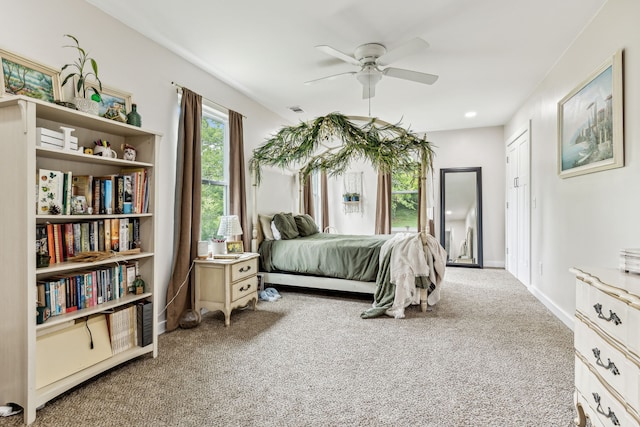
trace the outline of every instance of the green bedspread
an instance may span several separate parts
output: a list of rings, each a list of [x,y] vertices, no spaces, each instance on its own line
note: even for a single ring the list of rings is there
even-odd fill
[[[324,233],[318,233],[310,236],[287,240],[262,241],[259,250],[263,272],[275,272],[279,271],[363,281],[375,281],[378,275],[378,269],[380,249],[384,242],[389,239],[391,235],[344,235]]]

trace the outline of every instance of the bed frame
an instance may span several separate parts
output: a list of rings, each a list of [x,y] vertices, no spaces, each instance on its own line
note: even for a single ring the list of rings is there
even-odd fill
[[[260,272],[263,276],[263,283],[309,288],[351,292],[374,294],[376,289],[375,282],[366,282],[342,279],[301,275],[284,273],[274,273]],[[254,173],[252,179],[252,201],[253,205],[252,216],[252,233],[251,248],[252,252],[257,252],[263,235],[259,228],[257,198],[257,181]],[[421,233],[427,233],[427,165],[423,163],[420,172],[421,190],[419,211],[420,215]],[[423,312],[428,311],[427,294],[427,289],[420,289],[420,305]],[[299,174],[297,181],[299,189],[299,211],[303,213],[303,191],[302,178]],[[429,231],[433,236],[433,228],[430,223]]]

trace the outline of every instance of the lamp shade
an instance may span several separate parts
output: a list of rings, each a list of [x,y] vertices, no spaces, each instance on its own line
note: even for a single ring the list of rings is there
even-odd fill
[[[243,231],[242,230],[241,225],[239,219],[237,215],[229,215],[227,216],[222,216],[220,220],[220,225],[217,234],[221,236],[232,236],[241,235]]]

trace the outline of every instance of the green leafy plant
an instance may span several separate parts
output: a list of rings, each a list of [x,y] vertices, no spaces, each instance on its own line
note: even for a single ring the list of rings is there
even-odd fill
[[[73,80],[74,77],[77,77],[76,90],[78,94],[82,94],[82,98],[86,98],[86,94],[87,90],[92,90],[95,94],[90,98],[100,102],[100,92],[102,89],[102,85],[98,75],[98,65],[94,58],[88,56],[88,52],[81,47],[80,47],[78,39],[72,35],[66,34],[64,36],[72,39],[75,43],[75,45],[68,45],[62,46],[76,49],[78,54],[77,60],[73,63],[64,65],[61,70],[62,72],[69,67],[76,70],[65,77],[62,83],[62,87],[68,82]],[[94,87],[87,88],[85,83],[89,77],[97,83],[99,90]],[[88,72],[85,72],[85,67],[89,63],[92,69]]]
[[[291,167],[299,169],[304,181],[308,178],[313,171],[324,171],[331,175],[336,176],[345,172],[352,161],[363,159],[368,161],[375,170],[384,173],[413,170],[417,160],[428,168],[432,168],[433,150],[431,144],[425,137],[413,133],[407,129],[372,118],[363,124],[356,124],[350,117],[337,113],[332,113],[307,122],[303,122],[295,126],[284,127],[259,147],[253,150],[253,156],[250,160],[250,167],[259,185],[261,178],[261,167],[266,166],[273,166],[282,168]],[[340,145],[332,145],[333,141],[341,141]]]

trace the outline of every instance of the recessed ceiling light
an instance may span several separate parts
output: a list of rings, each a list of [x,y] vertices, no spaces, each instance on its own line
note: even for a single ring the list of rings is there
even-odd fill
[[[470,112],[466,112],[464,116],[467,118],[472,118],[476,116],[478,114],[474,111],[468,111]]]
[[[447,214],[445,215],[451,215],[452,213],[452,211],[451,210],[447,210],[445,213]]]

